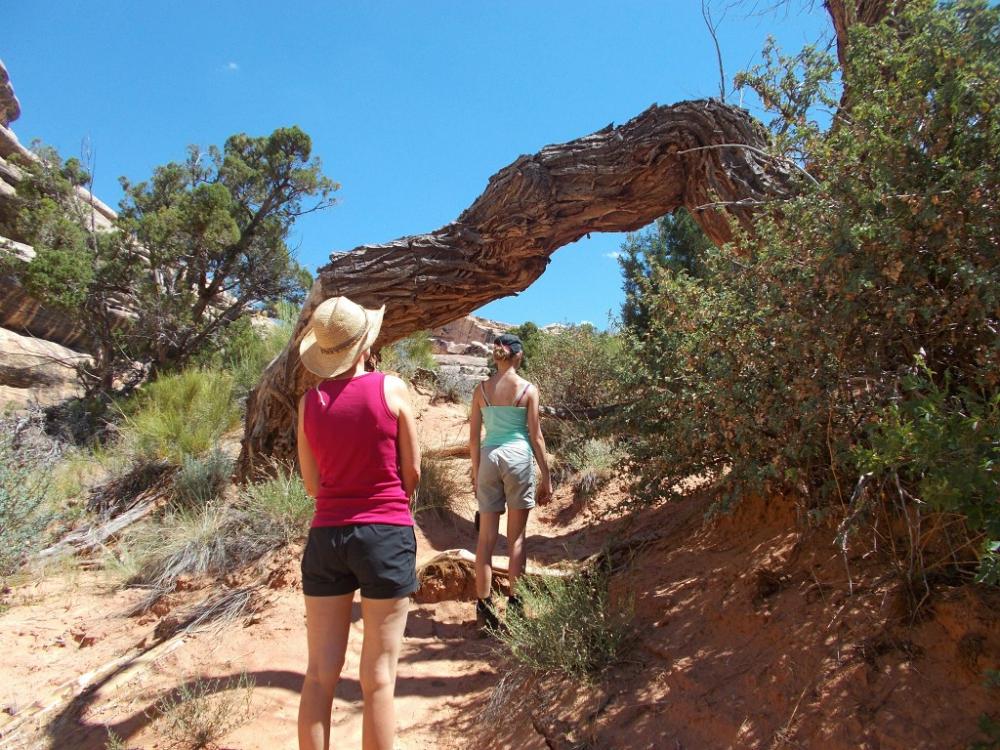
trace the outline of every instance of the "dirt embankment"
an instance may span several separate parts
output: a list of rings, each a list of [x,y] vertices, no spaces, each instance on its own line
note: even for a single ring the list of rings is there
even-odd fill
[[[574,502],[567,487],[558,491],[552,505],[533,514],[528,534],[532,559],[546,564],[590,555],[610,540],[632,540],[632,561],[614,583],[617,600],[634,599],[637,640],[628,660],[593,685],[541,677],[529,691],[511,699],[501,722],[484,722],[483,710],[504,666],[496,645],[475,636],[471,602],[448,601],[414,606],[405,637],[397,688],[401,748],[834,748],[965,748],[978,738],[977,717],[996,708],[996,695],[983,686],[984,671],[1000,661],[1000,603],[994,593],[968,586],[942,591],[913,619],[896,578],[872,548],[859,543],[846,558],[835,547],[831,530],[805,528],[783,499],[747,501],[732,515],[706,523],[707,495],[626,517],[603,513],[622,497],[623,488],[615,484],[584,506]],[[4,679],[0,683],[0,747],[105,748],[110,728],[130,748],[170,747],[156,705],[186,683],[247,675],[255,681],[247,722],[221,739],[220,748],[295,748],[295,715],[305,661],[304,633],[295,548],[273,557],[259,610],[248,625],[181,636],[170,634],[170,620],[190,602],[236,581],[184,581],[159,609],[140,618],[122,615],[142,592],[114,590],[100,572],[68,567],[7,591],[0,627]],[[452,512],[422,524],[418,536],[420,562],[447,548],[472,547],[472,502],[467,486],[468,461],[453,457],[448,462],[463,487]],[[360,747],[361,698],[357,675],[361,632],[358,614],[333,714],[333,731],[339,747]],[[465,436],[465,406],[423,403],[420,421],[424,445],[449,444]]]

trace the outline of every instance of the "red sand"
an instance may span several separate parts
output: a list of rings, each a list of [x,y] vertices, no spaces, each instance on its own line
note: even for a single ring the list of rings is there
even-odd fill
[[[560,489],[551,505],[531,515],[528,554],[541,563],[578,558],[598,550],[605,541],[638,533],[653,537],[614,584],[616,596],[634,596],[638,638],[629,659],[593,685],[543,678],[495,724],[484,722],[482,712],[504,664],[495,644],[475,637],[471,602],[445,602],[412,607],[396,686],[400,748],[844,748],[964,748],[981,737],[975,724],[983,712],[997,712],[998,699],[983,686],[984,671],[1000,664],[1000,604],[997,593],[966,585],[938,592],[914,624],[884,560],[860,547],[846,560],[838,553],[829,530],[803,529],[789,506],[779,499],[748,501],[733,515],[707,524],[703,518],[711,498],[699,497],[625,518],[601,514],[621,498],[616,484],[583,507],[574,504],[567,488]],[[168,748],[154,705],[185,681],[248,675],[255,681],[249,720],[220,741],[218,748],[294,748],[297,696],[305,664],[303,617],[295,548],[275,556],[266,603],[253,624],[171,640],[154,650],[156,628],[184,603],[195,601],[222,583],[187,581],[154,616],[127,619],[120,614],[141,592],[112,590],[99,572],[55,571],[39,582],[16,586],[2,597],[8,608],[0,617],[3,678],[0,690],[0,748],[105,748],[109,728],[131,748]],[[356,676],[362,632],[358,623],[332,715],[337,747],[360,747],[360,690]],[[472,497],[466,490],[453,517],[422,528],[418,534],[420,561],[444,549],[472,546]],[[464,438],[465,406],[422,404],[421,433],[424,444],[442,445]],[[75,681],[117,658],[145,653],[81,693]],[[457,477],[466,482],[468,460],[452,459]]]

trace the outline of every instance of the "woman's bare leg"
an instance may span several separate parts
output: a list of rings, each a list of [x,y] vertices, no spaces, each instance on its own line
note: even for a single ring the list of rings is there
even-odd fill
[[[511,595],[515,593],[515,584],[523,572],[526,564],[526,526],[530,509],[509,509],[507,523],[507,538],[509,550],[509,582]]]
[[[372,599],[362,597],[361,604],[364,629],[364,635],[360,668],[360,681],[364,700],[362,746],[364,750],[392,750],[395,732],[394,693],[398,658],[409,609],[409,598],[391,599]]]
[[[477,598],[485,599],[490,596],[492,585],[492,556],[498,539],[499,531],[500,513],[490,512],[481,512],[479,532],[477,543],[475,567],[476,589]]]
[[[306,621],[308,652],[308,665],[301,694],[298,718],[298,734],[300,750],[328,750],[329,742],[332,699],[344,662],[351,621],[351,610],[354,597],[353,593],[339,596],[305,596]]]

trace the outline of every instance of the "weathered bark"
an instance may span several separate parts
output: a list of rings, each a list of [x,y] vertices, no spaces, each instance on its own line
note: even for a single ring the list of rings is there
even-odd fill
[[[248,402],[245,432],[237,475],[246,480],[271,458],[287,461],[294,459],[294,420],[297,397],[316,381],[300,364],[297,346],[314,308],[328,297],[344,295],[366,306],[388,305],[377,349],[418,330],[434,328],[458,318],[493,300],[523,291],[543,273],[553,251],[592,232],[633,231],[684,205],[708,235],[720,244],[731,238],[731,219],[748,228],[757,208],[789,192],[794,176],[788,165],[767,155],[768,134],[745,110],[710,100],[652,107],[628,122],[564,144],[549,146],[534,155],[521,157],[491,178],[483,194],[454,222],[426,235],[406,237],[384,245],[369,245],[331,256],[331,262],[322,268],[302,311],[291,344],[268,368]]]
[[[831,19],[837,43],[838,60],[842,68],[846,66],[846,55],[849,27],[855,24],[870,26],[877,24],[894,9],[903,6],[908,0],[825,0],[824,5]]]

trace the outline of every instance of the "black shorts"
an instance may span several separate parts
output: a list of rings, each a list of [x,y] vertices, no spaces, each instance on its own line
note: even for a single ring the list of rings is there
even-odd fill
[[[301,565],[304,594],[310,596],[336,596],[351,593],[360,588],[362,597],[374,599],[391,599],[405,597],[419,589],[416,574],[416,541],[413,527],[387,524],[357,524],[345,526],[315,527],[310,530]]]

